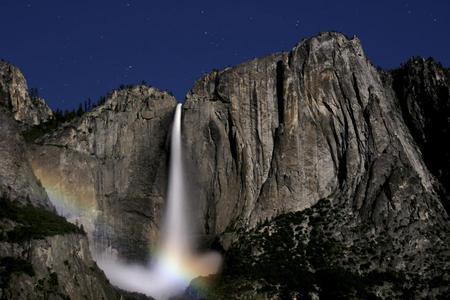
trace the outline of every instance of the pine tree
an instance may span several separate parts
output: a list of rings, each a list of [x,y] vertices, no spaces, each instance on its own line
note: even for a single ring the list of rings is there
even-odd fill
[[[31,99],[34,100],[38,98],[39,98],[39,92],[37,88],[33,87],[34,88],[30,88],[29,94]]]
[[[80,116],[84,114],[82,113],[84,113],[82,104],[80,103],[78,108],[76,112],[76,116]]]

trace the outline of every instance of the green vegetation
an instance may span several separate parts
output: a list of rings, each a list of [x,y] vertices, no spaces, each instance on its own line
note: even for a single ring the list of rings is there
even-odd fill
[[[139,84],[122,84],[110,92],[105,96],[99,97],[97,101],[93,101],[89,98],[85,101],[79,103],[77,108],[69,110],[65,109],[65,110],[56,109],[53,113],[53,118],[44,123],[37,125],[31,127],[23,133],[24,138],[26,142],[33,142],[44,135],[54,131],[62,125],[80,117],[85,113],[90,111],[99,106],[104,104],[109,97],[116,91],[127,90],[139,86],[143,86],[152,87],[143,79]],[[30,98],[34,102],[42,99],[39,93],[39,89],[33,86],[29,91]],[[167,91],[169,95],[173,96],[173,92]],[[4,108],[0,108],[1,110],[10,111]]]
[[[62,123],[55,119],[51,119],[51,120],[45,123],[38,125],[33,126],[24,132],[22,134],[26,142],[33,142],[40,137],[57,129],[60,124],[62,124]]]
[[[128,90],[138,86],[146,86],[150,87],[144,80],[137,84],[122,84],[116,89],[110,92],[105,96],[100,97],[95,103],[89,98],[85,101],[79,104],[77,109],[65,110],[56,109],[53,113],[53,118],[44,123],[30,127],[30,128],[22,133],[23,136],[26,142],[30,143],[34,142],[39,138],[54,131],[64,124],[72,121],[78,118],[97,107],[104,104],[108,98],[110,98],[114,91]],[[31,88],[29,92],[31,99],[34,101],[40,98],[38,88]],[[173,96],[173,92],[167,91],[169,95]]]
[[[427,286],[426,280],[415,272],[398,272],[392,263],[402,251],[403,239],[410,240],[407,235],[401,234],[397,236],[379,235],[373,232],[372,226],[359,220],[345,207],[337,207],[327,200],[321,200],[314,206],[301,212],[293,212],[281,215],[269,221],[263,222],[254,229],[240,234],[240,239],[226,252],[223,275],[211,290],[209,297],[213,299],[234,299],[232,295],[244,295],[250,299],[277,297],[284,299],[300,298],[305,300],[315,294],[322,299],[356,299],[407,298]],[[441,276],[435,286],[447,286]]]
[[[46,237],[61,234],[78,233],[82,233],[82,230],[75,225],[68,222],[64,218],[46,210],[28,205],[26,206],[19,206],[13,203],[4,197],[0,197],[0,219],[9,219],[19,224],[11,230],[0,235],[0,240],[19,243],[25,241],[33,239],[42,239]]]
[[[5,288],[8,284],[11,278],[12,274],[24,273],[30,276],[35,276],[34,270],[31,264],[27,261],[21,259],[7,256],[9,257],[4,257],[0,258],[0,288]]]

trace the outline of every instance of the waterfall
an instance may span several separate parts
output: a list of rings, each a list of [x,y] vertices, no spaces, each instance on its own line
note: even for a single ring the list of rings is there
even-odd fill
[[[189,233],[188,215],[186,209],[186,194],[182,155],[181,128],[181,114],[182,104],[178,104],[176,108],[171,135],[171,149],[168,191],[166,213],[163,230],[162,251],[165,253],[170,253],[177,259],[182,259],[191,251],[190,241],[188,237]]]
[[[183,159],[181,133],[182,104],[177,104],[171,134],[171,149],[169,179],[165,213],[161,231],[161,237],[158,249],[152,258],[153,262],[150,266],[134,265],[124,263],[114,257],[103,254],[97,257],[97,262],[111,282],[121,288],[129,291],[138,292],[151,296],[158,300],[167,299],[172,296],[178,295],[184,292],[191,280],[197,277],[216,273],[220,267],[221,259],[220,254],[212,252],[199,254],[195,253],[195,248],[192,237],[193,232],[189,219],[185,173],[183,169]]]

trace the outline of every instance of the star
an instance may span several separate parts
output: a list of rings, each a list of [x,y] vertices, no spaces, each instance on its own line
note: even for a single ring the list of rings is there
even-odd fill
[[[216,48],[220,46],[218,42],[212,42],[212,40],[209,44],[212,46],[216,47]]]

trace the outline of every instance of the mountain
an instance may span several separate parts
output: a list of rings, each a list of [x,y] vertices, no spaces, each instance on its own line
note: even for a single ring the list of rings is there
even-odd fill
[[[450,209],[450,200],[449,196],[450,190],[450,146],[442,141],[450,139],[450,134],[449,130],[450,126],[450,71],[431,59],[425,60],[421,58],[416,58],[409,61],[399,69],[392,72],[393,83],[393,87],[398,97],[404,120],[422,154],[422,157],[429,170],[439,182],[439,186],[436,189],[443,201],[444,206],[449,213]]]
[[[446,298],[450,297],[449,148],[445,142],[449,135],[450,71],[431,59],[413,58],[396,70],[386,71],[375,68],[365,55],[359,40],[334,32],[326,32],[302,41],[291,50],[256,59],[221,71],[213,71],[198,80],[185,98],[182,120],[183,142],[192,196],[191,205],[204,246],[219,249],[225,256],[223,275],[195,280],[212,282],[213,287],[202,296],[213,299],[294,298],[329,299]],[[130,261],[148,261],[157,236],[166,194],[169,135],[176,100],[167,93],[147,86],[133,86],[111,92],[102,105],[28,142],[19,160],[25,163],[30,180],[40,181],[46,193],[37,187],[26,193],[38,192],[47,204],[46,195],[58,212],[74,223],[82,224],[93,252],[108,250]],[[198,298],[199,294],[189,287],[184,298]],[[16,111],[10,104],[6,110],[19,122]],[[6,168],[5,178],[14,174]],[[14,101],[0,99],[0,104]]]
[[[6,108],[13,113],[14,119],[28,126],[41,124],[51,119],[54,116],[52,112],[45,102],[45,100],[37,96],[32,98],[29,94],[26,81],[20,70],[16,67],[4,61],[0,61],[0,107]]]
[[[416,214],[432,214],[438,218],[446,217],[440,198],[435,195],[436,180],[423,160],[421,150],[404,120],[405,116],[393,87],[391,75],[373,67],[364,54],[358,38],[348,39],[339,33],[325,33],[302,42],[289,52],[254,60],[230,69],[209,74],[196,83],[186,100],[184,120],[185,138],[191,144],[186,148],[198,169],[199,186],[204,187],[201,199],[206,205],[207,227],[219,234],[229,228],[246,228],[281,214],[308,208],[325,198],[343,201],[363,218],[374,223],[377,228],[385,228],[411,215],[402,211],[416,210]],[[411,199],[410,195],[421,195],[420,199]]]
[[[29,161],[28,148],[22,136],[23,131],[46,120],[41,118],[41,108],[47,105],[36,106],[29,99],[28,90],[21,74],[15,67],[1,64],[1,71],[8,70],[9,78],[2,75],[0,81],[1,92],[0,97],[0,166],[0,299],[136,299],[145,297],[121,291],[110,285],[104,274],[92,259],[87,237],[83,230],[56,214],[54,206],[49,200],[46,191],[34,174]]]
[[[143,85],[112,92],[107,98],[105,103],[56,131],[38,140],[31,153],[31,163],[33,170],[44,186],[60,214],[83,225],[91,239],[93,247],[100,250],[110,249],[125,259],[143,261],[148,258],[148,250],[156,240],[158,226],[162,211],[167,183],[168,144],[167,135],[170,129],[176,102],[172,95]]]
[[[387,72],[376,69],[365,56],[358,38],[349,39],[340,33],[323,33],[300,43],[289,52],[273,55],[205,76],[194,87],[188,95],[185,106],[184,137],[190,143],[186,148],[193,163],[200,188],[199,199],[204,204],[205,228],[219,235],[226,252],[225,274],[220,287],[227,295],[216,294],[215,298],[265,296],[282,297],[376,297],[387,298],[414,295],[421,297],[449,294],[449,238],[447,173],[448,149],[443,142],[448,135],[449,72],[432,61],[411,61],[398,70]]]
[[[25,142],[21,136],[18,124],[14,121],[13,116],[8,112],[0,108],[0,193],[11,200],[19,202],[23,204],[33,204],[48,209],[52,208],[44,189],[35,176],[27,159],[25,154],[26,150]]]

